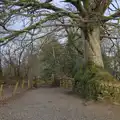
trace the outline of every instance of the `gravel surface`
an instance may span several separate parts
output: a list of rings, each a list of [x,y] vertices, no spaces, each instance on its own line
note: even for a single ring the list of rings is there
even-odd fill
[[[41,89],[32,90],[25,93],[21,98],[16,98],[18,99],[8,102],[10,103],[0,107],[0,120],[120,120],[120,107],[116,106],[99,104],[92,103],[88,105],[87,106],[83,104],[82,100],[80,100],[80,98],[67,94],[61,89],[57,88],[39,88]]]

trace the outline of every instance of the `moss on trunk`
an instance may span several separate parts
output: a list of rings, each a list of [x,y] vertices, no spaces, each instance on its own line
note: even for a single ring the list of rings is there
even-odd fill
[[[101,52],[100,39],[100,28],[98,24],[98,26],[91,24],[83,31],[83,33],[85,38],[84,43],[84,53],[85,63],[91,62],[95,64],[97,66],[104,68],[104,66]]]

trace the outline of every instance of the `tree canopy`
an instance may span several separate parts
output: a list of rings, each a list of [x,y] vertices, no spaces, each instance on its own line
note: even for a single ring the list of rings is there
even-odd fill
[[[0,39],[1,42],[6,40],[7,41],[8,41],[16,37],[21,34],[26,33],[30,34],[34,34],[32,31],[36,29],[36,30],[41,28],[42,26],[43,28],[43,23],[45,23],[48,21],[60,20],[61,18],[65,20],[63,21],[62,19],[61,23],[54,23],[53,26],[64,26],[69,27],[76,26],[82,28],[86,27],[89,24],[87,23],[94,24],[100,24],[101,26],[105,26],[105,23],[110,25],[113,26],[119,25],[120,10],[119,9],[119,1],[115,0],[116,1],[108,0],[69,0],[61,1],[60,4],[63,3],[71,4],[75,9],[74,11],[68,9],[60,8],[51,3],[52,1],[53,0],[49,0],[45,2],[41,2],[40,0],[10,0],[12,1],[7,0],[3,0],[1,1],[0,2],[0,9],[1,13],[0,17],[1,17],[0,25],[4,31],[2,34],[6,34]],[[27,25],[23,25],[25,26],[20,30],[16,30],[9,28],[9,26],[13,20],[17,22],[15,19],[16,19],[16,16],[23,17],[28,23]],[[116,20],[118,21],[118,25],[117,23],[109,23],[110,20]],[[69,20],[66,24],[65,21],[66,17],[68,17],[70,21],[69,23]],[[109,37],[104,35],[102,37]],[[109,13],[108,11],[110,11],[110,15]]]

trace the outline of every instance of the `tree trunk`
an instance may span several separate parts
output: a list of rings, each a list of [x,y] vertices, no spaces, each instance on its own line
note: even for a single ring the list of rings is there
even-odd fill
[[[85,49],[84,57],[86,61],[86,63],[92,63],[96,65],[97,66],[104,68],[104,66],[101,52],[100,41],[100,28],[95,26],[91,26],[93,27],[88,27],[84,32],[85,38],[85,42],[84,51]]]
[[[1,57],[0,59],[0,79],[3,80],[3,75],[1,62]]]
[[[2,64],[2,59],[1,50],[1,46],[0,48],[0,82],[3,81],[3,77]]]

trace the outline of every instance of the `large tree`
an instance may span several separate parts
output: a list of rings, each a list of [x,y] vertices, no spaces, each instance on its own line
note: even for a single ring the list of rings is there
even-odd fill
[[[46,2],[42,2],[39,0],[10,0],[12,1],[7,0],[3,0],[0,2],[2,13],[1,23],[0,25],[5,29],[6,33],[7,33],[5,37],[1,38],[1,41],[9,41],[23,33],[27,33],[31,35],[35,35],[36,34],[35,30],[37,31],[42,27],[47,27],[46,24],[50,27],[51,26],[49,25],[54,26],[54,25],[59,27],[61,26],[64,28],[72,27],[81,28],[83,38],[84,42],[84,53],[85,63],[93,63],[97,66],[104,68],[102,57],[100,44],[101,36],[101,25],[103,28],[106,24],[110,24],[112,25],[114,24],[107,22],[111,20],[118,19],[120,16],[120,11],[115,5],[115,4],[119,5],[118,4],[117,0],[114,1],[110,0],[69,0],[61,1],[61,3],[63,2],[69,4],[71,4],[73,9],[68,9],[60,8],[51,3],[52,0],[46,0]],[[13,30],[8,27],[7,23],[11,23],[9,21],[13,20],[13,16],[14,18],[16,16],[23,16],[27,18],[27,20],[31,20],[29,24],[19,31],[20,30]],[[114,12],[112,11],[113,14],[107,15],[105,17],[105,13],[107,9],[108,9],[112,10],[114,7]],[[61,20],[61,18],[65,20],[61,22],[52,22],[52,24],[48,23],[55,20]],[[65,22],[68,17],[69,21],[70,22]],[[104,37],[109,37],[107,36],[106,36],[104,33]]]
[[[101,41],[103,38],[107,38],[111,40],[116,39],[116,36],[110,34],[110,31],[115,28],[119,28],[120,26],[119,19],[120,17],[119,0],[69,0],[59,1],[62,6],[58,7],[54,4],[54,0],[10,0],[2,0],[0,3],[0,13],[1,11],[0,20],[0,25],[3,29],[0,33],[3,36],[0,38],[1,44],[5,44],[21,35],[21,34],[28,38],[29,38],[33,41],[39,39],[43,36],[49,35],[54,32],[54,35],[61,39],[67,35],[68,45],[72,44],[74,48],[79,54],[80,58],[84,57],[81,62],[75,62],[78,70],[75,70],[73,86],[75,92],[79,93],[85,97],[88,97],[96,99],[99,97],[106,97],[110,96],[110,98],[114,99],[113,95],[114,96],[118,96],[120,92],[117,91],[118,94],[116,95],[116,89],[112,89],[117,86],[113,78],[109,73],[104,70],[104,66],[102,57],[101,48]],[[81,42],[74,42],[78,39],[83,41],[81,44],[77,44]],[[20,27],[21,25],[20,20],[23,21],[22,24],[24,26]],[[106,82],[109,82],[112,81],[111,86]],[[80,66],[77,64],[82,64],[85,66]],[[67,8],[63,5],[67,4]],[[15,29],[16,27],[21,29]],[[56,49],[50,49],[53,51]],[[78,69],[82,67],[84,69]],[[46,26],[48,29],[46,30]],[[72,31],[76,30],[76,32]]]

